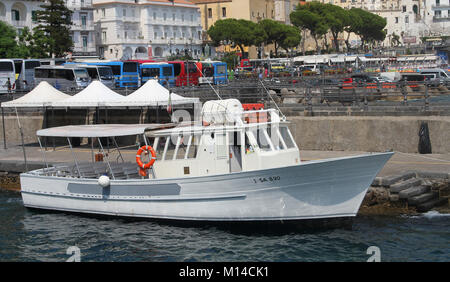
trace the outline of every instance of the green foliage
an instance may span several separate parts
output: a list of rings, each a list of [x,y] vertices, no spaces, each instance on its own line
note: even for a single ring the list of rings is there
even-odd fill
[[[35,29],[35,34],[44,34],[46,38],[39,43],[48,47],[49,52],[57,57],[63,57],[66,53],[71,51],[73,43],[70,37],[70,30],[72,23],[71,18],[72,12],[65,5],[64,0],[49,0],[47,4],[40,5],[43,10],[36,12],[36,19],[39,24]]]
[[[240,19],[235,19],[231,18],[229,19],[219,20],[215,22],[215,24],[209,28],[207,32],[213,43],[216,46],[222,45],[225,42],[231,42],[235,45],[239,47],[242,53],[244,53],[244,46],[248,46],[259,45],[266,40],[266,35],[263,29],[257,24],[251,21]]]
[[[275,56],[278,56],[278,47],[282,47],[283,49],[288,50],[288,49],[296,46],[300,44],[301,39],[301,35],[299,29],[295,27],[286,25],[276,21],[269,19],[265,19],[261,21],[260,20],[259,24],[266,34],[266,38],[265,43],[270,44],[274,44]]]
[[[316,43],[316,46],[320,54],[319,39],[323,37],[329,30],[329,26],[326,17],[324,17],[323,12],[325,8],[325,4],[317,2],[309,2],[304,5],[298,5],[294,11],[290,15],[290,19],[293,25],[301,29],[308,29],[310,32]]]
[[[368,42],[377,41],[381,41],[385,39],[386,35],[384,29],[387,23],[385,19],[379,16],[359,8],[354,8],[350,9],[353,17],[359,19],[357,25],[355,24],[350,30],[355,33],[361,37],[362,45]]]
[[[325,4],[322,10],[322,14],[326,21],[330,29],[333,39],[335,49],[339,52],[339,46],[338,39],[339,33],[342,33],[347,26],[351,25],[349,19],[347,10],[335,5],[329,4]]]
[[[0,21],[0,58],[12,58],[17,57],[18,53],[20,53],[19,47],[17,43],[16,38],[17,34],[15,28],[8,24],[4,22]]]
[[[179,54],[174,54],[170,56],[167,57],[167,61],[184,61],[193,60],[193,59],[188,53],[187,55],[183,52]]]
[[[372,13],[358,8],[354,8],[347,10],[335,5],[322,3],[315,1],[297,6],[295,10],[291,13],[290,18],[293,25],[300,28],[309,30],[316,43],[317,48],[320,54],[319,40],[327,33],[331,32],[335,49],[339,52],[338,35],[345,31],[348,33],[354,33],[360,36],[362,43],[371,43],[384,40],[386,36],[384,29],[386,25],[386,20],[378,15]],[[351,48],[347,38],[346,42],[348,51]]]
[[[238,55],[237,56],[235,52],[227,52],[229,53],[225,53],[224,55],[221,59],[215,58],[214,60],[222,61],[223,62],[227,63],[227,68],[230,69],[234,69],[237,64],[238,64],[240,59]]]

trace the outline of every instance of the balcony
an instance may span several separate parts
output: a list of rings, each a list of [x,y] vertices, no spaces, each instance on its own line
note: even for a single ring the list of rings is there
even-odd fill
[[[433,22],[439,22],[450,21],[450,16],[445,17],[439,16],[433,16]]]
[[[450,9],[450,4],[441,4],[435,5],[437,4],[432,4],[431,8],[435,10],[438,9]]]
[[[94,25],[93,23],[88,23],[83,25],[81,22],[73,22],[71,29],[71,30],[76,31],[80,30],[83,31],[93,31],[95,30]]]
[[[67,1],[67,5],[69,9],[93,9],[92,2],[92,0],[77,1],[73,0],[71,1]]]
[[[24,27],[29,26],[29,23],[27,21],[23,20],[18,20],[20,21],[14,20],[12,20],[11,23],[12,26],[17,27]]]

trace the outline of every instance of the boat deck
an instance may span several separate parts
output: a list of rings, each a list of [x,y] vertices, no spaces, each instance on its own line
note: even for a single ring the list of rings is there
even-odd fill
[[[106,175],[112,179],[141,179],[136,163],[128,162],[121,162],[119,163],[113,162],[109,164],[105,162],[98,162],[94,163],[90,162],[83,162],[78,164],[72,163],[63,163],[34,172],[39,175],[63,177],[78,178],[89,178],[96,179],[103,175]]]

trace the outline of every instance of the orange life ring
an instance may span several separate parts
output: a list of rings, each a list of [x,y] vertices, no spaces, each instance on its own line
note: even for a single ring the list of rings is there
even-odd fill
[[[146,170],[150,169],[153,165],[156,160],[156,153],[152,147],[148,145],[147,145],[139,148],[139,149],[136,156],[136,161],[140,169],[139,173],[140,173],[141,176],[145,176],[147,175]],[[144,164],[141,159],[141,155],[144,151],[145,154],[148,154],[149,150],[151,154],[151,159],[149,163],[146,163]]]

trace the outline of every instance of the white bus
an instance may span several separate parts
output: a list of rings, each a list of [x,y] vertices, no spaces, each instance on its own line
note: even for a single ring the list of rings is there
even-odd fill
[[[40,62],[38,59],[13,59],[15,67],[16,90],[23,91],[28,91],[34,88],[35,84],[35,78],[34,80],[35,73],[34,69],[42,64]]]
[[[82,68],[86,69],[89,75],[91,80],[98,80],[104,84],[106,86],[110,88],[114,88],[115,86],[114,75],[112,71],[112,68],[108,66],[104,66],[88,65],[81,63],[66,63],[63,67],[70,68]]]
[[[7,93],[8,91],[8,78],[9,78],[12,89],[14,92],[15,84],[15,70],[14,61],[10,59],[0,59],[0,93]]]
[[[88,86],[91,80],[87,71],[85,68],[66,68],[62,66],[43,66],[35,68],[35,77],[36,85],[43,81],[46,81],[54,87],[59,90],[64,91],[71,91],[84,88]]]

